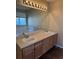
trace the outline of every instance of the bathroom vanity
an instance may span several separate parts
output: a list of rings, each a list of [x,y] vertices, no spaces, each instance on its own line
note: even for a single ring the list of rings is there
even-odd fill
[[[28,38],[26,39],[25,39],[21,36],[19,36],[15,39],[17,39],[16,42],[16,59],[37,59],[45,53],[55,45],[57,38],[57,33],[53,32],[47,32],[40,30],[37,31],[33,33],[30,33],[29,36],[29,40]]]

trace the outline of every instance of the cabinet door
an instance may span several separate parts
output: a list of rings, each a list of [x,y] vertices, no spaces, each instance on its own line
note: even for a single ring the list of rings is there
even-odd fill
[[[16,43],[16,59],[22,59],[22,51]]]
[[[49,48],[52,48],[55,44],[57,40],[57,34],[50,36],[49,39]]]
[[[23,59],[34,59],[34,45],[33,45],[31,46],[30,46],[26,48],[23,49]]]
[[[44,39],[43,43],[44,43],[43,47],[43,51],[44,53],[48,51],[49,49],[49,38],[45,38],[47,39]]]
[[[43,42],[42,41],[35,44],[35,59],[38,59],[42,54],[43,56]]]

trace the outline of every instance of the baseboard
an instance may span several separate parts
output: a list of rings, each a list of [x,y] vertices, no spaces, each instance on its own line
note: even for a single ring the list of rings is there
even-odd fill
[[[63,47],[59,45],[55,45],[58,47],[63,48]]]

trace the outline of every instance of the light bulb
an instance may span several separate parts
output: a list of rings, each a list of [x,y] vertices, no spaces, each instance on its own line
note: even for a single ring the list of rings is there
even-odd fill
[[[39,4],[38,7],[39,9]]]
[[[29,2],[26,0],[26,4],[27,3]]]
[[[32,6],[32,2],[30,1],[29,5]]]
[[[35,4],[35,7],[37,7],[37,4]]]

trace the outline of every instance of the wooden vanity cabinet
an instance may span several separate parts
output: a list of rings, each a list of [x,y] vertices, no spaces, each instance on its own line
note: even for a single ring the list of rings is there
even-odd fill
[[[31,46],[24,48],[23,49],[23,59],[34,59],[34,45],[31,45]]]
[[[57,40],[57,34],[55,34],[51,36],[44,39],[40,41],[35,43],[36,44],[33,44],[30,46],[20,49],[17,44],[16,47],[17,45],[16,50],[16,59],[39,59],[40,55],[41,56],[54,46]]]

